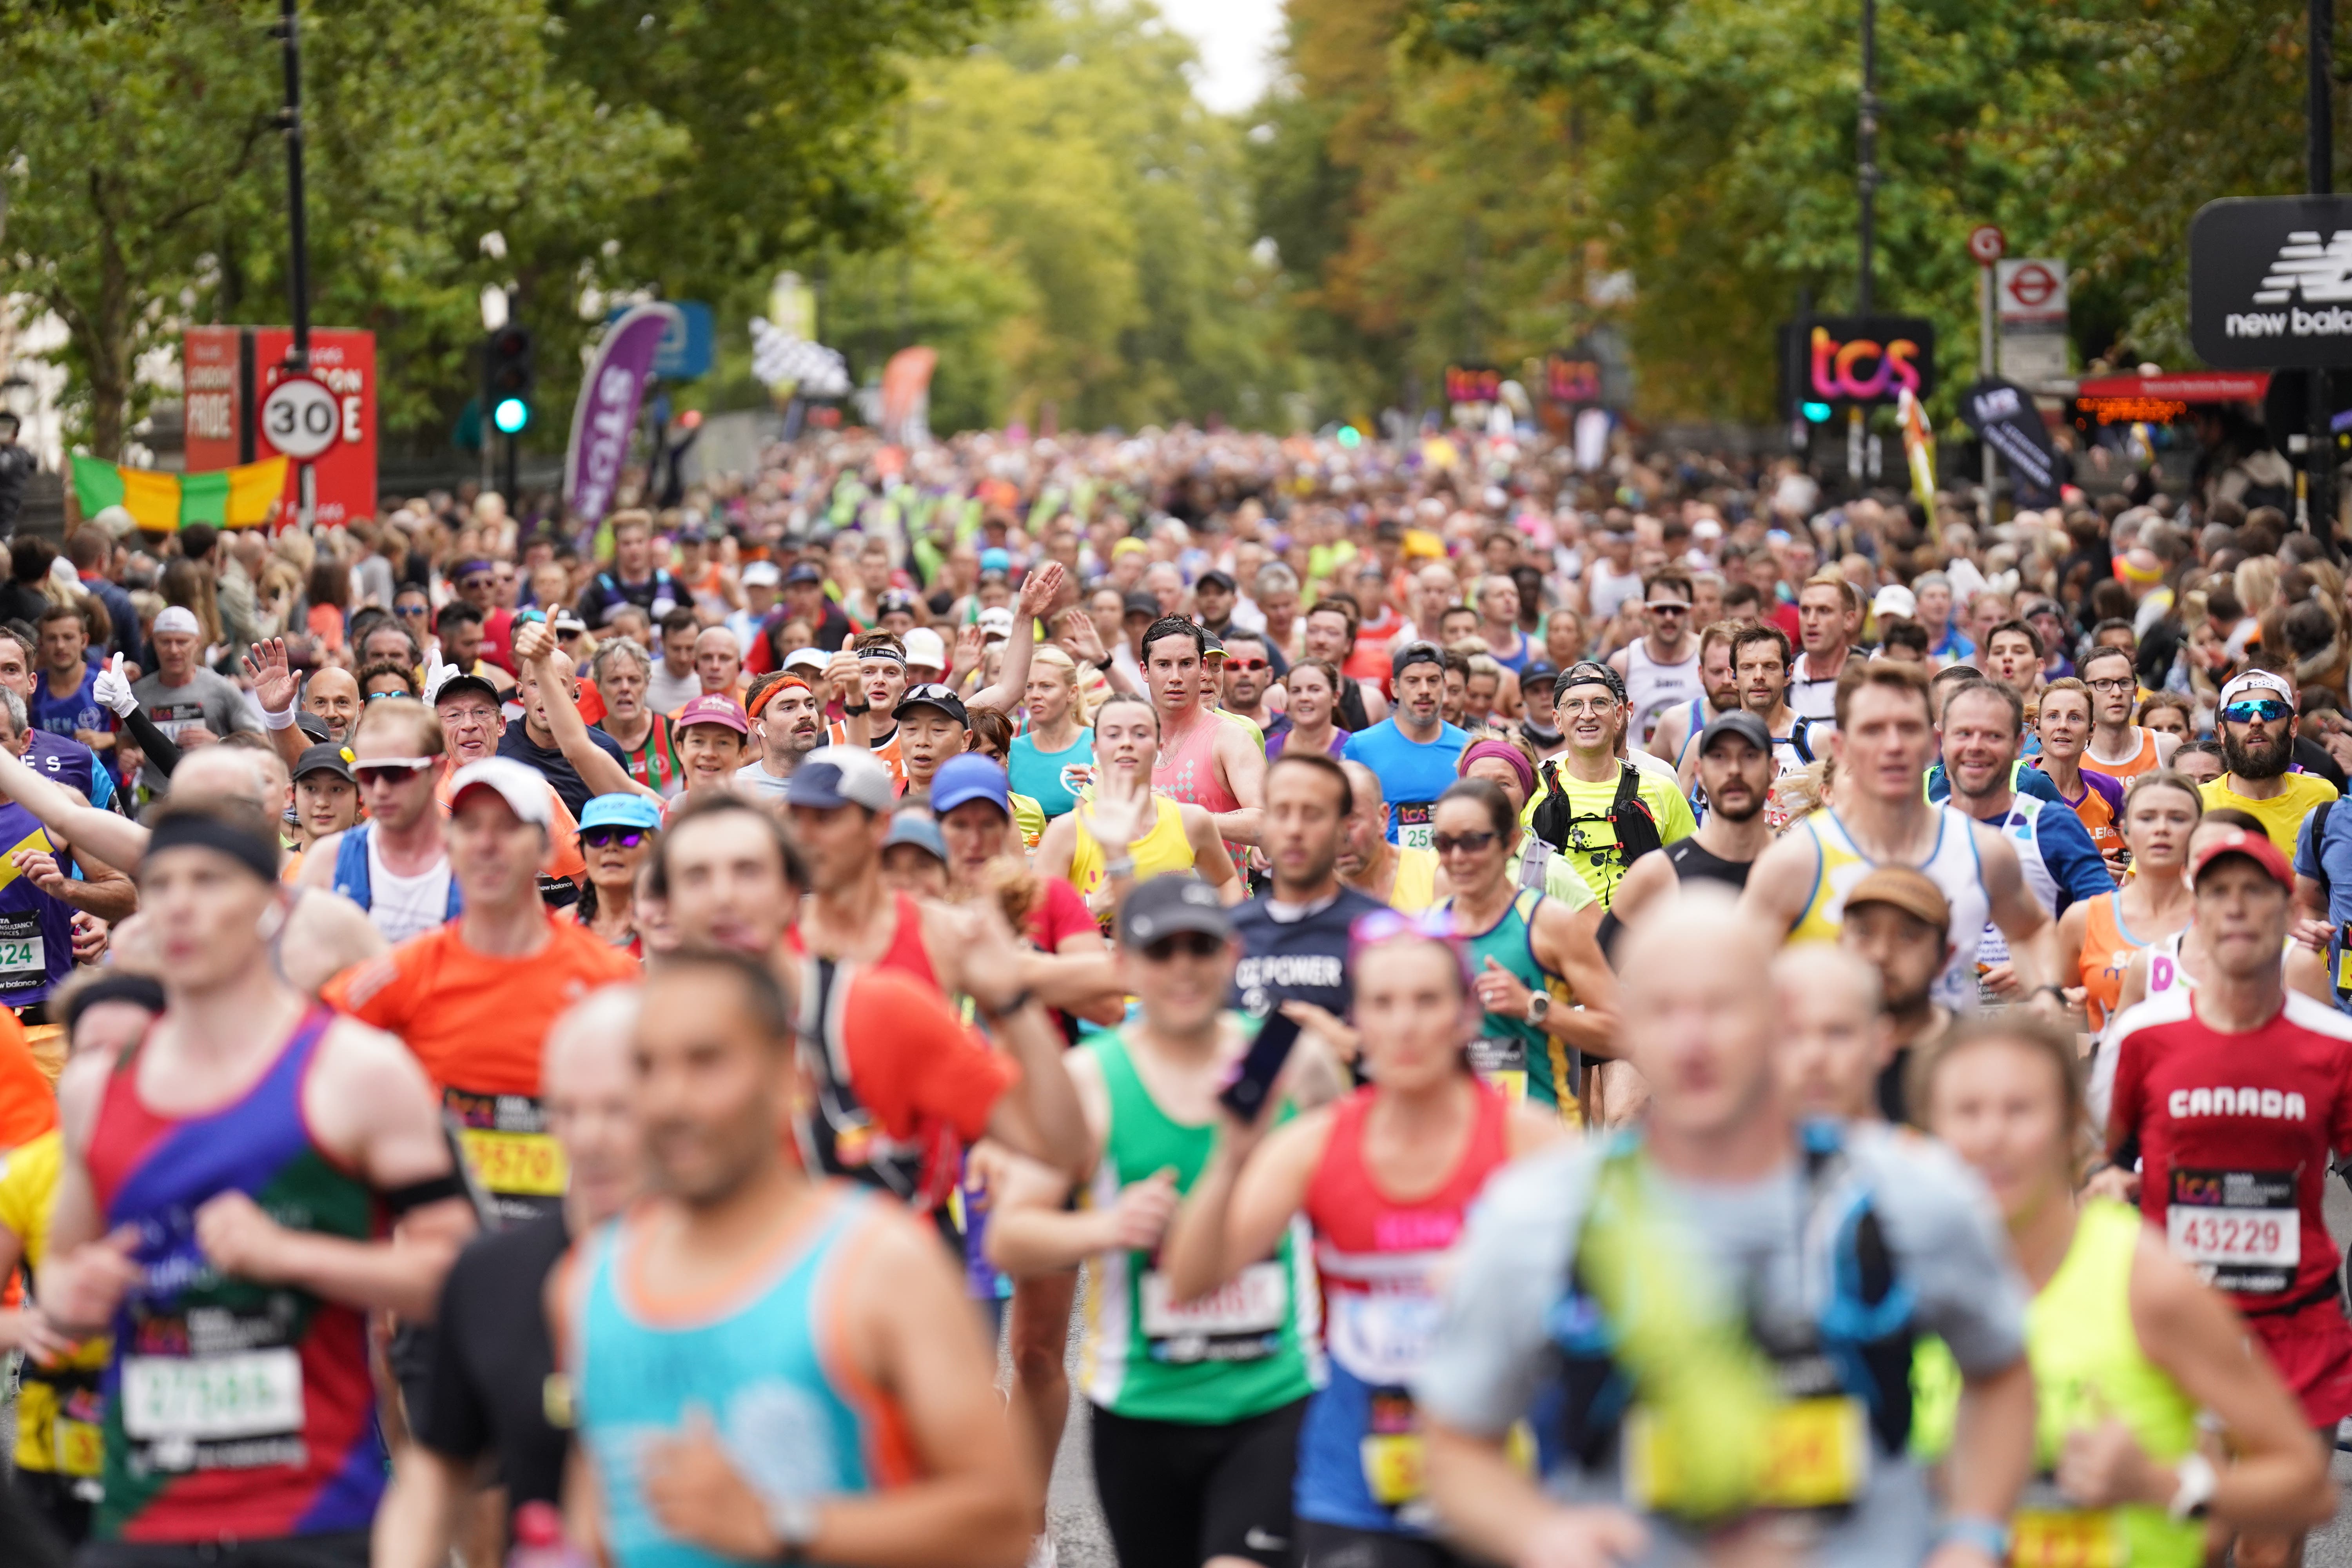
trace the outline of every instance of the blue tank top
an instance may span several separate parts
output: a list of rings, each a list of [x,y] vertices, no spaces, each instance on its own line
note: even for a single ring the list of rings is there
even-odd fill
[[[653,1306],[640,1274],[638,1220],[628,1215],[590,1238],[573,1288],[571,1383],[575,1394],[575,1428],[596,1470],[605,1508],[607,1545],[618,1568],[733,1568],[730,1561],[669,1536],[660,1526],[643,1495],[636,1454],[647,1438],[681,1430],[689,1408],[706,1412],[740,1471],[766,1501],[869,1492],[913,1479],[912,1449],[897,1412],[835,1364],[840,1327],[832,1300],[836,1262],[887,1216],[887,1198],[844,1184],[829,1184],[731,1298],[687,1307]]]
[[[20,850],[53,851],[56,846],[39,823],[26,807],[9,802],[0,805],[0,1005],[20,1008],[41,1003],[73,967],[71,907],[39,889],[14,866],[10,858]]]
[[[104,810],[111,806],[115,795],[114,780],[106,768],[98,765],[96,752],[78,741],[36,727],[32,731],[24,762],[42,775],[80,790],[93,805]]]
[[[1011,790],[1035,799],[1049,820],[1075,810],[1078,792],[1092,782],[1093,731],[1089,729],[1080,729],[1072,746],[1051,753],[1039,749],[1027,731],[1014,737],[1010,750],[1008,772]]]

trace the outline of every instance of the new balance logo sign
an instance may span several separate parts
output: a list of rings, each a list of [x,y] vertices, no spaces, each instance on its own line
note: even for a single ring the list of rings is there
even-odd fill
[[[2224,324],[2227,336],[2250,339],[2326,336],[2352,334],[2352,310],[2337,308],[2311,310],[2291,307],[2298,293],[2307,304],[2352,303],[2352,230],[2338,230],[2324,245],[2317,230],[2292,231],[2252,300],[2256,305],[2285,305],[2286,310],[2227,314]]]

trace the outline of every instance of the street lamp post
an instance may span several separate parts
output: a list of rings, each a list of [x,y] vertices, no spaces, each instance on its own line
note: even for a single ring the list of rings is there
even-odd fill
[[[310,367],[310,324],[306,207],[303,172],[304,134],[301,119],[297,0],[282,0],[278,31],[282,44],[285,102],[280,120],[287,149],[290,252],[289,282],[292,342],[286,359],[287,369],[306,373]],[[310,463],[298,463],[299,518],[306,531],[312,523],[316,503],[316,476]]]
[[[1856,313],[1865,318],[1872,313],[1874,227],[1874,196],[1879,173],[1874,161],[1877,129],[1875,87],[1875,0],[1862,0],[1861,28],[1861,82],[1857,131],[1859,220]],[[1848,453],[1849,480],[1857,495],[1864,489],[1864,411],[1858,404],[1849,407]]]
[[[2335,13],[2334,0],[2307,0],[2307,183],[2310,195],[2332,195],[2332,49]],[[2336,531],[2335,480],[2336,468],[2328,371],[2315,367],[2307,372],[2307,526],[2320,538],[2333,542]]]

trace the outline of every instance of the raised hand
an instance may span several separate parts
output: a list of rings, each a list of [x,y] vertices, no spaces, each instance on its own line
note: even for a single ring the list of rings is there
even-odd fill
[[[422,698],[427,707],[434,705],[443,686],[461,672],[455,665],[445,662],[437,646],[427,650]]]
[[[1024,579],[1018,595],[1018,614],[1034,619],[1043,617],[1053,605],[1065,584],[1066,574],[1059,562],[1048,561],[1042,566],[1032,571]]]
[[[282,713],[294,705],[298,686],[290,667],[284,638],[273,637],[250,644],[243,662],[245,675],[263,710],[271,713]]]
[[[120,717],[127,717],[138,710],[139,702],[131,689],[133,675],[125,673],[125,657],[118,652],[100,671],[92,686],[95,700]]]
[[[1157,814],[1148,779],[1139,770],[1112,767],[1097,771],[1091,809],[1082,806],[1081,825],[1109,852],[1124,851],[1146,834]]]
[[[551,656],[556,649],[556,641],[552,629],[546,622],[536,620],[519,624],[514,634],[512,655],[520,663],[536,663]]]

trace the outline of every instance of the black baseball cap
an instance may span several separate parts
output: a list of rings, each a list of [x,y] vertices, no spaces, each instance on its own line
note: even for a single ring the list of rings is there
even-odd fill
[[[1157,620],[1162,614],[1159,600],[1152,594],[1139,589],[1129,591],[1123,596],[1122,616],[1142,615]]]
[[[1234,930],[1232,918],[1208,884],[1191,874],[1164,874],[1146,879],[1132,889],[1121,909],[1118,937],[1120,945],[1131,948],[1146,948],[1171,935],[1192,932],[1230,941]]]
[[[906,689],[898,699],[894,712],[902,716],[912,707],[921,706],[932,708],[952,718],[960,725],[969,727],[969,714],[964,703],[948,685],[934,682],[916,685]]]
[[[1200,574],[1195,583],[1196,588],[1215,585],[1229,593],[1238,592],[1235,581],[1230,574],[1221,569],[1212,569]]]
[[[1391,678],[1401,677],[1406,668],[1415,664],[1431,663],[1443,667],[1445,663],[1444,652],[1435,642],[1424,639],[1413,639],[1396,647],[1391,654]]]
[[[1554,697],[1556,703],[1561,694],[1573,687],[1588,684],[1602,684],[1618,702],[1625,701],[1623,680],[1613,668],[1599,661],[1586,659],[1578,661],[1560,673],[1554,683]]]
[[[461,694],[478,693],[488,698],[496,705],[502,705],[503,700],[497,687],[486,678],[469,673],[461,673],[447,679],[435,694],[433,704],[436,708]]]
[[[787,584],[820,584],[824,580],[822,571],[814,564],[804,562],[794,565],[784,574],[783,582]]]
[[[314,713],[302,712],[297,714],[296,722],[300,731],[314,743],[325,743],[332,739],[331,731],[324,718]]]
[[[342,748],[332,744],[315,744],[304,749],[290,776],[296,781],[318,772],[329,772],[348,782],[356,784],[355,775]]]
[[[1769,754],[1771,749],[1771,738],[1761,718],[1744,710],[1736,709],[1719,714],[1706,725],[1699,738],[1699,753],[1704,756],[1720,737],[1727,734],[1736,734],[1747,740],[1758,752]]]
[[[1519,674],[1518,682],[1523,691],[1549,687],[1556,680],[1559,673],[1558,668],[1548,662],[1537,661],[1525,666]]]

